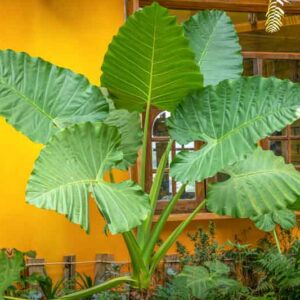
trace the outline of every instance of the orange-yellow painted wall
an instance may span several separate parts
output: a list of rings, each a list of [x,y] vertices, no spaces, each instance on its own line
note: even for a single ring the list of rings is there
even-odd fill
[[[109,42],[124,20],[124,0],[0,0],[0,50],[9,48],[20,51],[25,51],[34,56],[40,56],[54,63],[84,74],[95,84],[99,84],[100,65]],[[0,119],[0,247],[14,247],[24,250],[34,249],[38,252],[39,257],[43,257],[49,262],[60,261],[63,255],[76,254],[78,260],[93,260],[96,253],[113,253],[117,260],[126,259],[127,253],[121,238],[117,236],[106,237],[102,232],[103,222],[93,203],[91,211],[91,234],[87,235],[79,227],[68,222],[64,216],[27,205],[24,198],[26,182],[29,176],[34,161],[42,146],[34,144]],[[249,226],[249,222],[234,221],[217,221],[218,235],[221,241],[232,238],[234,233],[238,233]],[[61,273],[61,267],[49,267],[48,272],[56,275]],[[192,230],[199,226],[206,226],[207,222],[194,222],[187,230]],[[167,226],[164,236],[168,235],[176,223],[172,223]],[[80,266],[80,270],[92,271],[93,265]],[[251,241],[256,239],[257,231],[252,230],[249,237]],[[118,173],[118,179],[127,178],[126,174]]]

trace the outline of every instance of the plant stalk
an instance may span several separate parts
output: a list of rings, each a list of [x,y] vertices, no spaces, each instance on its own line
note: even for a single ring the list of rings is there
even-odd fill
[[[133,233],[129,231],[122,234],[128,250],[130,257],[133,273],[133,277],[136,281],[138,285],[138,287],[140,287],[147,282],[150,277],[149,278],[149,274],[148,267],[147,269],[143,259],[141,249],[137,242],[135,237]]]
[[[148,134],[150,115],[151,107],[150,102],[148,102],[147,105],[145,117],[144,127],[143,138],[142,153],[141,164],[140,181],[140,185],[144,191],[145,187],[146,169],[147,147],[147,144]]]
[[[150,213],[148,217],[146,219],[143,224],[143,240],[139,241],[141,242],[141,246],[144,247],[145,245],[145,241],[148,241],[150,237],[150,233],[154,215],[158,198],[161,187],[162,182],[165,170],[168,160],[171,149],[172,148],[173,140],[171,139],[168,143],[168,144],[160,160],[157,170],[150,192],[149,196],[150,198]]]
[[[173,209],[182,195],[185,190],[186,184],[183,184],[177,193],[171,200],[168,204],[164,209],[160,216],[158,221],[154,227],[152,232],[150,238],[149,242],[145,245],[142,252],[145,260],[145,263],[148,264],[157,242],[163,229],[166,222]]]
[[[163,257],[176,240],[187,226],[201,209],[205,206],[207,200],[203,200],[198,206],[189,216],[189,217],[180,224],[165,241],[160,247],[153,257],[151,261],[151,264],[150,273],[153,274],[157,266]]]
[[[144,124],[143,141],[142,148],[141,163],[140,174],[139,183],[143,190],[145,190],[146,167],[147,149],[147,144],[149,124],[151,108],[150,100],[147,103],[145,118]],[[143,224],[137,228],[137,238],[139,243],[142,244],[145,238]]]
[[[29,299],[21,298],[14,297],[8,296],[4,296],[3,299],[10,300],[27,300]]]
[[[276,228],[273,229],[273,234],[275,241],[279,254],[282,254],[282,249],[281,251],[280,243],[276,230]]]
[[[115,183],[114,175],[113,174],[112,170],[110,170],[109,173],[110,181],[111,183]]]
[[[122,276],[124,277],[120,277],[109,280],[103,283],[84,290],[73,293],[58,298],[56,299],[63,300],[69,300],[82,299],[112,288],[124,283],[133,283],[136,281],[131,278],[132,277],[126,276]],[[15,299],[8,299],[7,297],[7,300],[17,300]]]

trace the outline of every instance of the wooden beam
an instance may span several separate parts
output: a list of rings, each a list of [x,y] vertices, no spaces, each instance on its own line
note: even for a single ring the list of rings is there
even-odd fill
[[[205,212],[197,214],[193,220],[199,220],[203,221],[208,220],[230,219],[233,219],[233,217],[229,216],[223,216],[217,215],[213,213],[208,213]],[[186,218],[191,214],[187,213],[177,213],[175,214],[171,214],[168,219],[168,222],[176,222],[186,220]],[[153,219],[153,222],[157,222],[160,216],[161,215],[155,215]]]
[[[199,213],[194,217],[193,221],[200,221],[219,220],[228,220],[239,219],[229,216],[223,216],[212,213]],[[168,219],[168,222],[178,222],[186,220],[186,218],[191,214],[187,214],[183,213],[181,214],[171,214]],[[158,220],[160,216],[159,215],[155,215],[153,219],[153,221],[155,224]],[[296,214],[297,219],[299,219],[300,217],[300,211],[297,211]]]
[[[300,60],[300,53],[298,52],[266,52],[248,51],[243,51],[242,54],[244,58],[257,59],[270,59],[274,60],[274,59],[293,60]]]
[[[267,12],[268,0],[206,0],[155,0],[157,2],[163,6],[172,9],[200,10],[207,9],[218,9],[227,11],[242,12]],[[286,4],[284,8],[286,13],[300,13],[300,0],[290,1],[290,4]],[[153,0],[139,0],[139,6],[142,7],[150,4],[155,1]]]

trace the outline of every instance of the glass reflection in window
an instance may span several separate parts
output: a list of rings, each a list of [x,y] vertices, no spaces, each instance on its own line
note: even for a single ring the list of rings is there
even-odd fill
[[[154,137],[163,137],[161,136],[167,137],[169,136],[168,131],[166,124],[166,120],[170,115],[170,113],[165,111],[160,113],[159,113],[157,117],[155,119],[153,124],[152,135]]]

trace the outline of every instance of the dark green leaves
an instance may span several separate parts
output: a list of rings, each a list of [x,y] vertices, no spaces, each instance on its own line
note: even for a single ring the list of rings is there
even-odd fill
[[[0,300],[5,299],[3,298],[5,290],[9,287],[14,283],[20,279],[20,275],[21,271],[24,269],[24,262],[23,253],[20,252],[14,249],[9,251],[4,249],[0,250]]]
[[[102,67],[103,74],[101,78],[101,82],[109,91],[115,102],[117,108],[125,108],[129,110],[143,111],[147,104],[152,105],[164,110],[172,111],[187,93],[198,88],[202,88],[202,78],[194,61],[194,57],[193,52],[189,49],[188,42],[184,36],[182,27],[176,24],[176,18],[168,15],[168,10],[155,3],[131,16],[117,34],[110,45]]]
[[[207,207],[211,211],[221,215],[228,215],[240,218],[251,218],[257,225],[260,228],[267,231],[272,230],[277,223],[284,228],[288,228],[294,223],[295,215],[286,209],[296,201],[300,194],[300,173],[291,165],[285,164],[283,158],[274,155],[272,151],[264,151],[258,148],[254,153],[245,159],[225,169],[224,172],[230,176],[229,180],[210,185],[207,199]]]
[[[296,225],[296,217],[295,212],[288,209],[283,209],[279,210],[276,210],[266,214],[256,216],[251,218],[251,219],[255,224],[258,228],[264,231],[270,231],[274,230],[275,226],[278,225],[285,230],[289,230],[290,229]]]
[[[140,188],[131,181],[127,181],[117,184],[113,184],[103,181],[104,172],[123,160],[123,155],[120,150],[121,138],[116,128],[99,123],[85,123],[65,129],[54,136],[42,151],[36,163],[27,187],[27,202],[35,206],[56,211],[67,216],[73,223],[80,224],[85,230],[89,230],[89,193],[91,193],[108,224],[111,233],[125,232],[138,225],[146,218],[149,208],[148,197]]]
[[[168,122],[172,138],[181,144],[186,144],[192,141],[200,140],[206,143],[199,151],[193,152],[182,151],[176,156],[171,165],[171,175],[178,181],[184,182],[189,181],[199,181],[212,176],[227,166],[244,158],[245,154],[253,152],[259,140],[286,126],[299,118],[300,102],[300,86],[289,81],[272,78],[252,77],[246,77],[233,80],[226,80],[214,87],[210,86],[185,98]]]
[[[224,264],[219,261],[208,261],[204,263],[204,266],[190,266],[186,265],[183,270],[179,275],[179,278],[185,279],[186,286],[191,292],[192,296],[198,299],[217,299],[219,295],[225,296],[230,290],[241,291],[243,288],[241,284],[237,281],[229,278],[230,268]]]
[[[204,81],[205,85],[215,85],[221,81],[227,79],[233,79],[237,78],[241,75],[243,68],[243,60],[237,34],[233,25],[229,17],[223,11],[211,10],[198,13],[192,16],[189,20],[184,23],[185,36],[189,39],[189,43],[196,56],[196,62],[200,69],[200,70],[204,77]]]
[[[53,134],[65,127],[75,123],[103,120],[108,112],[108,106],[98,87],[92,86],[84,76],[76,74],[66,69],[58,67],[39,58],[33,58],[24,53],[19,53],[8,50],[6,51],[0,51],[0,116],[3,116],[8,122],[35,142],[46,143]]]

